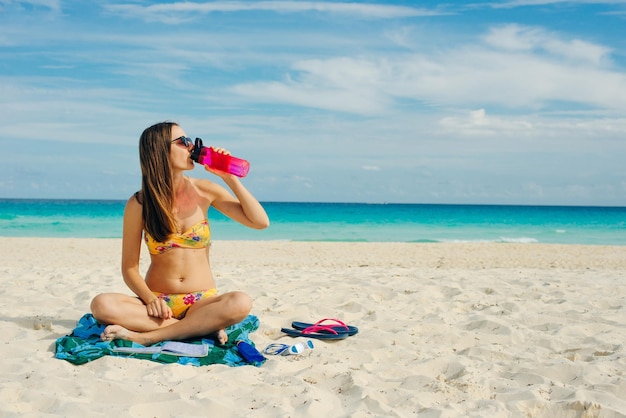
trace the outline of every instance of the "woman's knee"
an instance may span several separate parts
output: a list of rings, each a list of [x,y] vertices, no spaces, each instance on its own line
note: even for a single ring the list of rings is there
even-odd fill
[[[252,308],[252,299],[245,293],[236,291],[238,292],[232,292],[229,296],[229,303],[231,310],[232,314],[235,318],[239,320],[243,320],[250,312]]]
[[[114,295],[104,293],[106,294],[100,294],[93,298],[90,305],[90,308],[93,315],[99,322],[107,323],[111,323],[112,318],[115,311],[114,306],[115,306]]]

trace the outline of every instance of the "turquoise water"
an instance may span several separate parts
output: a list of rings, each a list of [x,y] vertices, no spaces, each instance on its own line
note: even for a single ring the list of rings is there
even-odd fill
[[[260,231],[251,230],[231,221],[213,209],[208,212],[214,240],[345,241],[352,242],[503,242],[626,245],[626,207],[509,206],[487,205],[361,204],[321,203],[291,203],[265,202],[264,205],[272,222],[270,228]],[[0,199],[0,236],[39,237],[72,237],[117,238],[121,236],[124,201],[68,200],[28,200]]]

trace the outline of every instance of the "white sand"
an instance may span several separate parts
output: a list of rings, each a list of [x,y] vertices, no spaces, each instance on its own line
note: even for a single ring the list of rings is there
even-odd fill
[[[175,417],[188,416],[269,417],[626,417],[626,247],[489,244],[373,244],[357,243],[215,242],[211,253],[220,291],[246,290],[256,302],[252,312],[262,321],[260,329],[250,336],[261,349],[271,342],[295,342],[279,332],[293,320],[314,320],[334,316],[360,328],[359,335],[334,343],[315,341],[316,348],[303,356],[271,357],[263,367],[191,366],[165,365],[143,360],[105,357],[79,367],[53,357],[54,340],[71,332],[94,295],[107,291],[127,291],[119,274],[120,240],[39,239],[3,238],[0,250],[1,274],[0,417],[84,416]]]

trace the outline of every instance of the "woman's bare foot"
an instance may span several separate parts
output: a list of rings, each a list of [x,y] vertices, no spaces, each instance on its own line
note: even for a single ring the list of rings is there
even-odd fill
[[[218,343],[222,345],[224,345],[228,340],[228,336],[225,331],[225,329],[221,329],[215,332],[215,337]]]
[[[100,336],[102,341],[110,341],[118,339],[131,341],[146,346],[151,345],[155,342],[147,338],[144,333],[129,330],[119,325],[108,325]],[[228,335],[226,334],[225,329],[220,329],[214,333],[214,337],[220,346],[228,342]]]
[[[100,336],[102,341],[110,341],[118,339],[131,341],[145,346],[151,345],[151,343],[142,333],[131,331],[119,325],[108,325]]]

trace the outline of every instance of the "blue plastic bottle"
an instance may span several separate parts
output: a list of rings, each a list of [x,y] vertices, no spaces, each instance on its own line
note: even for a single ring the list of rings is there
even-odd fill
[[[251,363],[257,363],[265,361],[265,357],[252,345],[244,341],[241,340],[236,342],[237,348],[242,357],[247,361]]]

